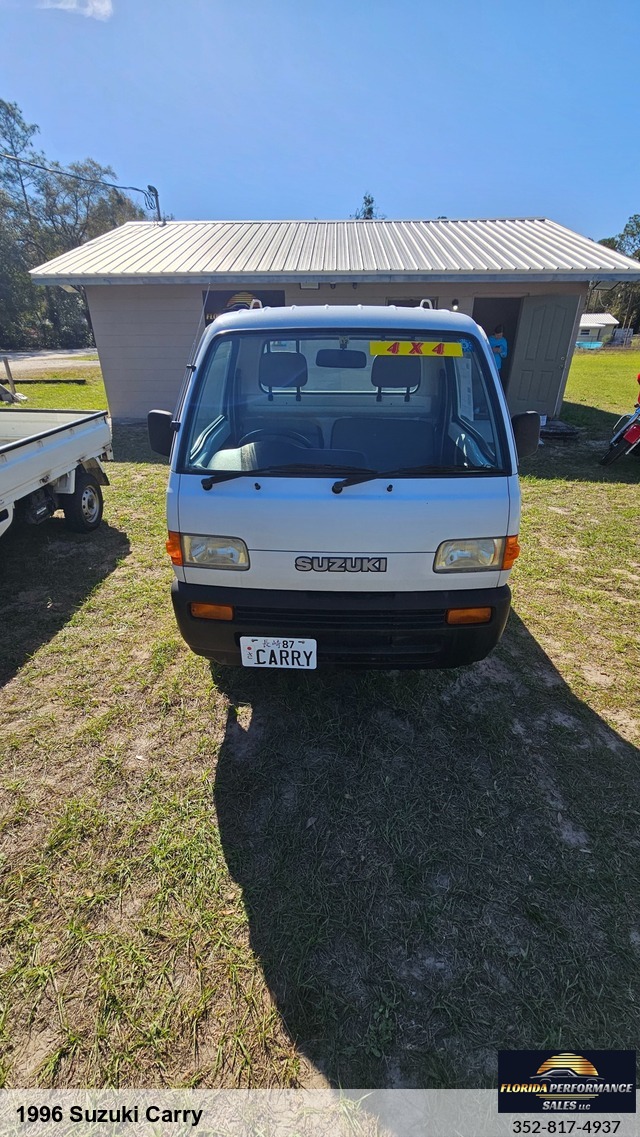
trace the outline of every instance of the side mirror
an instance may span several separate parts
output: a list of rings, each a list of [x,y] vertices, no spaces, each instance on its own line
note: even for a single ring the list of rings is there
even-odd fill
[[[541,421],[539,412],[529,411],[513,416],[512,423],[517,451],[519,459],[531,456],[536,453],[539,445]]]
[[[163,410],[150,410],[147,417],[148,433],[151,449],[155,452],[165,456],[170,456],[175,429],[172,412]]]

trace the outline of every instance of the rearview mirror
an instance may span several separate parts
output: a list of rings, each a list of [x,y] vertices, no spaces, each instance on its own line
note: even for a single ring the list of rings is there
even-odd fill
[[[539,445],[541,421],[539,412],[528,411],[517,415],[512,418],[512,425],[519,459],[531,456],[536,453]]]
[[[172,412],[154,409],[148,412],[147,420],[149,441],[152,450],[157,453],[166,456],[170,455],[174,435],[177,424],[174,424]]]
[[[366,367],[367,363],[367,357],[364,351],[343,349],[336,350],[330,349],[321,349],[317,352],[316,359],[316,366],[321,367],[344,369],[361,369]]]

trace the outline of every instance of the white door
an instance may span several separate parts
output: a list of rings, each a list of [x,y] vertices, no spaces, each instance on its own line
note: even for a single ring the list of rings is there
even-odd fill
[[[554,413],[558,395],[561,389],[566,360],[572,350],[572,337],[581,297],[571,295],[528,297],[523,299],[516,341],[514,346],[508,391],[508,403],[511,414],[532,410],[551,417]]]

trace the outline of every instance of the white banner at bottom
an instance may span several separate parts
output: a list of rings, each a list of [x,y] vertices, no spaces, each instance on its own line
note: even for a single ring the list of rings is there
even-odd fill
[[[637,1114],[585,1114],[563,1104],[561,1113],[498,1113],[497,1090],[168,1090],[164,1089],[88,1090],[14,1090],[0,1091],[0,1137],[206,1137],[512,1137],[640,1137]]]

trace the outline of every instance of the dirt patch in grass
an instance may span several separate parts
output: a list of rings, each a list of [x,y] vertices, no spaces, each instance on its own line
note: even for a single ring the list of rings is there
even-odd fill
[[[496,1048],[635,1045],[640,923],[637,674],[637,512],[627,484],[612,471],[595,470],[593,452],[580,443],[571,452],[551,443],[530,463],[524,481],[523,556],[513,577],[515,610],[497,652],[478,666],[451,672],[289,675],[213,670],[186,650],[175,629],[168,593],[171,574],[163,552],[165,467],[144,462],[134,433],[122,438],[106,499],[107,528],[89,539],[65,536],[60,520],[4,539],[5,686],[0,699],[2,897],[0,946],[4,1084],[56,1086],[483,1086],[496,1081]]]

